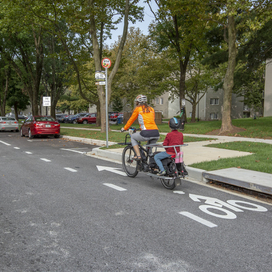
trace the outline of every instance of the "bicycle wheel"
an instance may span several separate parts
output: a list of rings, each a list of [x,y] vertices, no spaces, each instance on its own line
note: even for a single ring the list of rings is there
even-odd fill
[[[126,172],[127,176],[132,177],[134,178],[138,173],[137,167],[138,165],[137,161],[133,160],[133,158],[135,155],[135,153],[133,147],[130,145],[129,145],[124,148],[122,156],[122,162],[123,170]]]
[[[177,170],[176,165],[173,161],[168,164],[167,174],[170,175],[171,179],[160,179],[162,184],[166,189],[170,189],[171,190],[175,188],[177,183],[178,185],[180,180],[176,180],[179,178],[176,176]]]
[[[180,178],[173,178],[171,179],[160,179],[163,186],[167,189],[173,190],[176,186],[176,180]],[[180,180],[177,181],[180,183]]]

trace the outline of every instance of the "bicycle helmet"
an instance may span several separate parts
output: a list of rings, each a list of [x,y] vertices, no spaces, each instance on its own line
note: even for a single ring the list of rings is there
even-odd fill
[[[144,95],[138,95],[135,100],[135,102],[144,103],[148,102],[147,101],[147,97]]]
[[[169,127],[172,129],[176,130],[180,128],[181,121],[174,117],[170,119],[168,125],[169,123]]]

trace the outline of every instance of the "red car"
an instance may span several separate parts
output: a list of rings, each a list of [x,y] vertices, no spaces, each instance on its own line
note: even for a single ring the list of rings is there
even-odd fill
[[[87,113],[89,114],[84,115],[86,116],[80,117],[77,119],[77,123],[81,124],[96,123],[96,113]]]
[[[53,117],[49,116],[30,116],[22,125],[20,129],[20,133],[21,137],[26,136],[30,137],[28,138],[32,138],[35,136],[40,135],[44,135],[48,136],[51,135],[55,137],[55,138],[59,138],[60,134],[60,125]]]
[[[116,119],[120,116],[123,116],[123,113],[112,113],[109,118],[111,120],[109,121],[114,121],[114,122],[118,120]]]

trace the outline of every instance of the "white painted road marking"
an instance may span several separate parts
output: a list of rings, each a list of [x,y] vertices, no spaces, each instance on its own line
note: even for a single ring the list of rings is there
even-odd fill
[[[73,172],[77,172],[77,170],[67,167],[66,167],[63,169]]]
[[[173,193],[178,194],[185,194],[185,192],[181,191],[173,191]]]
[[[204,219],[189,212],[179,212],[179,214],[183,215],[196,221],[202,224],[211,228],[216,227],[217,227],[217,225],[209,221]]]
[[[27,151],[25,153],[30,155],[34,153]]]
[[[0,141],[0,143],[2,143],[8,146],[12,145],[10,144],[9,144],[3,141]]]
[[[107,183],[103,183],[104,185],[112,188],[119,191],[126,191],[127,189],[117,186],[113,184]]]
[[[125,172],[117,170],[118,169],[120,168],[107,167],[105,166],[97,166],[98,171],[102,171],[104,170],[117,174],[124,176],[128,176],[127,175]]]
[[[85,154],[87,152],[77,151],[78,150],[69,149],[61,148],[61,150],[69,151],[82,154]]]
[[[45,158],[40,158],[41,160],[46,162],[50,162],[52,161]]]
[[[14,147],[14,149],[21,149],[18,147]]]

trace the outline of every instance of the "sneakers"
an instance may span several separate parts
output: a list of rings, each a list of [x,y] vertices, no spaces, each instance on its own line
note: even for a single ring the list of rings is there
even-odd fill
[[[163,171],[159,171],[161,172],[157,173],[158,176],[162,176],[166,175],[166,171],[165,170]]]

